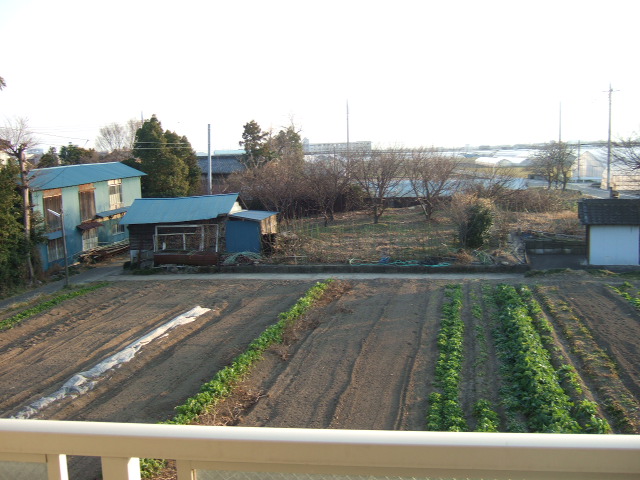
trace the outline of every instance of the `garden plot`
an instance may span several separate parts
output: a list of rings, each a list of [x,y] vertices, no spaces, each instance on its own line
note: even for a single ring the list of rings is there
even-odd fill
[[[426,430],[431,398],[452,385],[458,389],[459,404],[468,430],[477,430],[482,423],[496,425],[500,431],[534,431],[527,412],[512,407],[518,393],[503,374],[503,341],[495,333],[497,311],[512,310],[508,298],[500,305],[494,298],[499,280],[437,280],[427,275],[420,279],[384,279],[343,283],[301,322],[300,328],[290,334],[289,343],[269,349],[237,391],[253,393],[249,408],[225,401],[218,408],[235,411],[231,424],[247,426],[364,429]],[[129,422],[156,422],[168,419],[182,403],[240,353],[315,283],[311,281],[217,281],[213,275],[211,281],[119,282],[83,297],[73,299],[0,334],[0,413],[8,417],[47,394],[56,391],[73,373],[85,371],[174,317],[196,305],[209,309],[196,321],[183,325],[155,341],[152,348],[142,348],[133,360],[108,373],[91,391],[46,407],[34,418]],[[566,373],[559,383],[567,389],[568,403],[579,397],[599,406],[592,411],[606,420],[615,433],[639,433],[640,351],[640,313],[629,301],[612,291],[610,278],[593,278],[585,273],[524,279],[530,291],[519,308],[536,329],[552,327],[526,356],[545,348],[554,352],[541,375],[548,375],[549,367]],[[458,384],[436,381],[443,313],[453,284],[462,305],[456,312],[464,324]],[[200,418],[200,423],[216,423],[221,415],[215,412]],[[74,472],[92,472],[86,463],[79,463]],[[483,421],[473,414],[482,399]],[[523,376],[522,369],[507,376]],[[569,419],[556,425],[573,425]],[[534,300],[543,307],[534,309]],[[511,397],[503,394],[511,387]]]
[[[310,320],[316,327],[303,336],[293,349],[275,349],[266,357],[241,389],[254,392],[257,402],[233,421],[235,425],[250,426],[321,428],[426,430],[431,396],[444,384],[437,382],[438,343],[443,307],[447,301],[447,281],[419,280],[385,280],[353,282],[352,287]],[[460,313],[465,325],[458,399],[469,430],[477,430],[487,419],[474,414],[480,400],[482,415],[496,416],[499,431],[607,431],[609,423],[613,432],[636,432],[640,421],[639,412],[634,406],[640,402],[635,364],[618,358],[621,347],[630,360],[640,353],[636,335],[640,314],[623,299],[609,293],[606,279],[587,279],[570,276],[566,278],[534,279],[522,298],[522,315],[531,316],[531,326],[524,329],[522,335],[532,335],[527,329],[555,328],[552,332],[541,331],[543,338],[522,358],[525,362],[537,355],[545,356],[546,370],[538,372],[505,371],[501,358],[497,346],[495,313],[501,309],[512,309],[509,304],[495,305],[486,291],[496,291],[497,282],[462,281],[462,307]],[[547,312],[533,308],[538,302],[527,292],[539,285],[539,295],[548,290],[575,293],[571,305],[579,306],[594,340],[593,346],[585,347],[588,355],[596,355],[601,350],[612,357],[619,375],[593,375],[575,353],[560,324]],[[533,382],[553,374],[553,369],[559,369],[558,381],[567,391],[566,395],[557,390],[539,392],[539,401],[560,402],[566,410],[567,420],[530,419],[531,411],[508,404],[519,401],[518,386],[509,376],[527,377]],[[620,421],[607,394],[616,391],[619,380],[632,392],[625,406],[629,422]],[[607,337],[608,328],[612,339],[620,337],[622,330],[634,334],[621,346],[613,347]],[[545,343],[555,353],[546,359]],[[588,420],[592,412],[601,424]],[[568,309],[558,302],[554,310]],[[213,418],[205,418],[202,423],[215,423]],[[606,312],[598,309],[596,305],[606,305]],[[557,299],[548,297],[552,308]]]
[[[39,412],[34,418],[132,422],[157,422],[172,416],[173,408],[198,389],[199,385],[226,364],[267,326],[275,322],[278,312],[286,310],[313,282],[254,282],[247,284],[236,282],[178,281],[161,283],[153,281],[148,283],[120,283],[63,303],[50,311],[29,319],[0,335],[0,415],[6,417],[11,416],[40,399],[55,392],[76,373],[86,371],[175,317],[197,305],[210,309],[194,322],[182,325],[141,348],[131,361],[107,372],[92,390],[80,395],[63,399]]]

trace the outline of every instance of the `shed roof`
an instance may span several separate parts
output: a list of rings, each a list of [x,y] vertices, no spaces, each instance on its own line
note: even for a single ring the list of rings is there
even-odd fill
[[[117,179],[143,176],[147,174],[119,162],[101,163],[61,166],[48,168],[34,169],[29,172],[30,188],[35,191],[66,187]]]
[[[243,155],[230,154],[229,156],[220,156],[216,155],[212,156],[212,163],[211,168],[212,174],[230,174],[235,172],[244,170],[245,166],[239,160]],[[203,174],[208,174],[209,169],[208,156],[198,156],[197,160]]]
[[[232,212],[238,196],[237,193],[228,194],[170,198],[142,198],[134,200],[128,211],[119,223],[123,225],[138,224],[150,224],[173,223],[212,219]]]
[[[261,221],[265,219],[278,214],[278,212],[268,211],[244,210],[230,215],[231,218],[237,218],[245,220],[254,221]]]
[[[582,224],[587,225],[640,225],[640,199],[585,199],[578,202],[578,215]]]

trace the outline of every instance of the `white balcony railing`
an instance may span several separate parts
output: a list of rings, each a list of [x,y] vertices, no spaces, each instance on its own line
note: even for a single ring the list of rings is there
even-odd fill
[[[238,478],[248,479],[277,478],[291,480],[318,474],[335,479],[342,475],[376,477],[520,479],[640,479],[640,435],[595,435],[468,433],[251,428],[247,427],[214,427],[0,419],[0,462],[27,462],[4,464],[6,468],[20,470],[36,465],[44,472],[40,478],[55,480],[67,479],[66,455],[93,456],[102,457],[103,480],[128,480],[140,478],[138,457],[176,459],[179,480]],[[15,475],[6,478],[37,478]]]

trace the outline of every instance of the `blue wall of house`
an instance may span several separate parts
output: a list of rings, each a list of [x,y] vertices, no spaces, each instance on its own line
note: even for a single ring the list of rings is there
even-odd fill
[[[67,247],[67,257],[69,264],[76,262],[79,254],[83,252],[82,231],[76,227],[81,224],[80,212],[79,189],[77,185],[62,188],[62,205],[65,220],[64,225]],[[124,233],[117,233],[114,226],[118,224],[122,214],[98,219],[104,225],[98,228],[98,241],[100,246],[128,239],[128,232],[125,228]],[[124,206],[130,206],[136,198],[141,198],[140,177],[122,178],[122,194]],[[108,181],[94,182],[94,188],[96,213],[106,212],[110,210]],[[39,251],[42,262],[43,269],[47,270],[54,265],[64,265],[64,259],[49,261],[47,243],[39,245]],[[44,219],[43,191],[32,191],[32,198],[33,210],[38,213]],[[62,238],[62,230],[45,234],[48,239]]]

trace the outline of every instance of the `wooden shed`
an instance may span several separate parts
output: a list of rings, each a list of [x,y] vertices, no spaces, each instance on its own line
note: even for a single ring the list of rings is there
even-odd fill
[[[242,210],[237,202],[237,193],[232,194],[169,198],[144,198],[135,200],[120,223],[128,227],[130,240],[131,260],[134,265],[141,265],[153,261],[154,265],[165,264],[212,265],[217,263],[219,253],[224,250],[225,228],[228,215]]]
[[[226,250],[231,253],[242,252],[250,252],[259,253],[264,250],[266,245],[272,244],[277,233],[277,212],[246,210],[236,213],[232,213],[229,217],[226,228]]]

